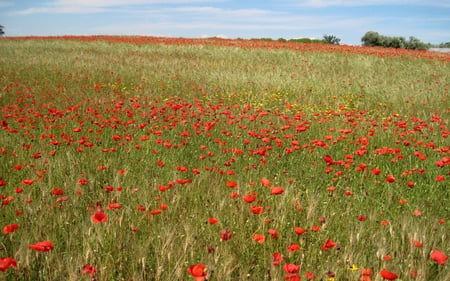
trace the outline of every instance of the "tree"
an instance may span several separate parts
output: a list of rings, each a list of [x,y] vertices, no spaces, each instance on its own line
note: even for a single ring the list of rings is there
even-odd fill
[[[363,47],[364,46],[381,46],[382,44],[383,39],[381,35],[377,32],[371,31],[369,31],[365,33],[365,34],[361,39]]]
[[[1,24],[0,27],[0,36],[4,35],[4,31],[3,30],[4,28]]]
[[[419,39],[412,36],[411,37],[410,35],[409,40],[407,43],[407,49],[419,50],[423,50],[428,48],[427,44],[424,43],[419,40]]]
[[[327,34],[323,36],[323,39],[326,43],[331,44],[339,45],[341,40],[337,37],[333,35],[327,35]]]
[[[407,43],[404,37],[384,37],[383,43],[382,46],[392,48],[403,48],[407,47]]]
[[[410,35],[408,42],[404,37],[393,37],[380,35],[379,33],[372,31],[368,31],[361,39],[363,46],[377,46],[391,48],[403,48],[417,50],[421,50],[429,48],[430,44],[423,43],[418,39]]]

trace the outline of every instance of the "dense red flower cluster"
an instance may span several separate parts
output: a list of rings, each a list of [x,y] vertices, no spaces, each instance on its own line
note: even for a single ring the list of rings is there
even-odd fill
[[[163,37],[141,36],[110,36],[106,35],[86,36],[80,36],[68,35],[66,36],[36,36],[8,37],[8,40],[60,40],[95,41],[104,41],[116,43],[151,44],[180,45],[206,45],[247,48],[256,49],[256,48],[273,49],[287,49],[305,52],[334,52],[358,54],[371,55],[375,55],[381,57],[411,57],[438,60],[450,61],[450,54],[442,53],[401,49],[374,47],[363,47],[347,45],[315,44],[317,43],[302,43],[251,39],[252,40],[242,39],[203,38],[177,38]]]

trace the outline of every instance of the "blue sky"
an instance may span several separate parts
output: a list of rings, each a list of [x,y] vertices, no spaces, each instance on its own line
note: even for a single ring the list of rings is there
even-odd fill
[[[204,37],[221,36],[229,38],[297,38],[302,37],[321,38],[326,34],[334,35],[341,39],[341,43],[359,45],[361,37],[368,31],[376,31],[383,35],[390,36],[416,37],[425,42],[435,43],[450,42],[450,0],[299,0],[265,0],[255,1],[221,0],[206,1],[201,0],[27,0],[0,0],[0,25],[4,25],[5,36],[48,35],[144,35],[178,37]]]

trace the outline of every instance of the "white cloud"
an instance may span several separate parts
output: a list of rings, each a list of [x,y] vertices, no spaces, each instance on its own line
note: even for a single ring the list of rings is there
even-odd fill
[[[57,0],[52,3],[57,6],[72,6],[95,7],[102,7],[125,6],[144,5],[153,4],[189,4],[209,2],[219,2],[221,1],[193,0]]]
[[[200,37],[206,34],[220,34],[227,37],[248,37],[249,33],[253,37],[270,37],[272,33],[282,37],[294,37],[314,35],[319,37],[323,35],[320,29],[329,29],[331,21],[333,29],[351,29],[357,26],[363,26],[371,23],[375,20],[371,18],[360,18],[352,19],[327,16],[299,15],[292,15],[288,13],[257,9],[223,9],[212,7],[178,7],[155,10],[142,10],[139,16],[143,19],[138,22],[131,22],[124,24],[118,23],[102,25],[97,25],[90,30],[95,34],[129,34],[142,35],[177,36],[182,35],[188,37]]]
[[[69,6],[58,6],[56,7],[47,6],[43,7],[36,7],[18,11],[14,12],[14,14],[22,15],[39,14],[79,14],[98,13],[107,11],[107,10],[103,8],[91,7]]]
[[[221,2],[224,0],[215,0],[211,1],[203,0],[56,0],[47,2],[42,6],[34,7],[23,10],[17,11],[16,14],[26,15],[31,14],[81,14],[98,13],[112,11],[113,8],[118,9],[123,7],[151,5],[154,4],[191,4],[209,2]]]
[[[303,1],[289,1],[293,3],[297,3],[302,6],[316,7],[321,8],[319,7],[340,6],[360,6],[383,5],[412,5],[431,6],[446,7],[450,7],[450,0],[430,0],[426,1],[420,0],[398,0],[394,1],[390,0],[307,0]]]
[[[184,18],[195,19],[203,21],[209,20],[215,22],[223,20],[228,22],[259,21],[271,22],[275,19],[281,19],[289,14],[281,12],[259,9],[224,9],[215,7],[203,6],[202,7],[196,6],[187,6],[185,7],[167,8],[161,11],[165,14],[170,15],[175,20],[182,17]]]
[[[14,5],[14,3],[9,1],[0,1],[0,8],[7,7],[15,6]]]

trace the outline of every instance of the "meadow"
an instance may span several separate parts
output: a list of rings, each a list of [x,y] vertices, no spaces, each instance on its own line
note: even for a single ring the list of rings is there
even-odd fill
[[[450,55],[421,51],[249,40],[199,39],[137,37],[69,37],[0,38],[0,98],[1,118],[0,153],[0,280],[172,280],[220,281],[253,280],[305,280],[350,281],[391,280],[450,281],[448,257],[450,250],[450,127]]]

